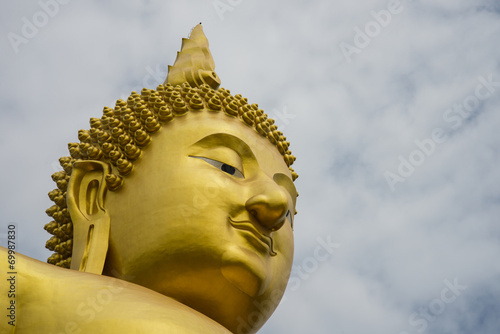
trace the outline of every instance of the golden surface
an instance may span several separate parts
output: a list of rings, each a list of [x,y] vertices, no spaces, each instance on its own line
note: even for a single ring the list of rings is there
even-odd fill
[[[192,31],[189,39],[183,38],[182,41],[181,51],[177,55],[174,65],[169,67],[168,75],[164,84],[170,83],[174,86],[181,85],[185,82],[189,82],[193,86],[200,86],[204,83],[209,85],[212,89],[217,89],[221,83],[219,78],[215,72],[215,64],[208,47],[209,43],[203,32],[201,24],[198,24]]]
[[[271,315],[280,301],[290,274],[293,257],[293,219],[297,194],[293,181],[297,176],[290,166],[294,160],[284,136],[257,105],[250,105],[239,95],[233,96],[222,88],[215,91],[219,84],[206,39],[200,25],[194,28],[190,40],[183,40],[182,49],[169,73],[165,86],[160,85],[156,91],[144,89],[140,95],[134,92],[126,102],[119,100],[114,109],[105,107],[102,119],[91,119],[92,130],[79,130],[80,144],[69,144],[71,157],[60,158],[64,171],[52,175],[58,187],[48,195],[56,204],[46,212],[55,220],[44,227],[53,235],[46,246],[55,252],[48,261],[58,266],[46,264],[17,254],[16,327],[1,322],[1,333],[59,333],[230,333],[255,333]],[[0,289],[9,290],[9,281],[1,280]],[[7,261],[1,261],[4,272],[8,272]],[[7,258],[7,251],[2,247],[1,256]]]
[[[64,269],[16,254],[17,265],[16,292],[16,327],[10,326],[4,318],[0,323],[0,333],[33,334],[47,334],[78,333],[82,334],[167,333],[230,333],[229,331],[202,314],[170,298],[138,285],[110,277]],[[0,285],[2,291],[8,291],[8,282],[2,278]],[[5,248],[0,247],[0,256],[3,260],[7,255]]]

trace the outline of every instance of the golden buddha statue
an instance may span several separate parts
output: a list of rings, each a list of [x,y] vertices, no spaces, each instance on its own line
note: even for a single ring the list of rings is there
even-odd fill
[[[294,160],[285,137],[263,111],[240,95],[233,95],[220,84],[202,27],[197,25],[188,39],[183,39],[182,48],[164,83],[155,90],[145,88],[140,93],[132,92],[127,101],[118,100],[114,108],[105,107],[101,118],[91,118],[89,130],[79,130],[79,143],[69,143],[70,156],[59,159],[64,170],[51,176],[58,186],[48,195],[55,203],[46,213],[54,219],[44,227],[53,236],[47,243],[47,248],[55,252],[45,263],[17,254],[15,267],[7,267],[7,261],[1,260],[8,278],[1,280],[0,287],[4,291],[14,288],[14,297],[3,297],[8,316],[0,325],[0,333],[255,333],[273,313],[283,294],[290,274],[293,257],[293,222],[297,193],[293,183],[297,175],[290,166]],[[4,259],[8,258],[8,249],[2,248]]]

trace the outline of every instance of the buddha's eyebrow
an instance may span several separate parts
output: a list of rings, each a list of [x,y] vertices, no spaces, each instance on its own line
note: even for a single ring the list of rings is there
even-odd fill
[[[255,156],[252,151],[250,147],[244,141],[237,137],[226,133],[216,133],[207,136],[201,139],[191,146],[197,146],[203,148],[212,148],[216,146],[224,146],[229,148],[237,152],[241,156],[245,156],[250,157],[255,159]]]

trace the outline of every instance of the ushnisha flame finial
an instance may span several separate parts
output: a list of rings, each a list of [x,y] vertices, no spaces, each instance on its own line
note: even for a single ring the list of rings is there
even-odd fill
[[[172,86],[181,85],[186,82],[192,87],[199,87],[204,83],[208,85],[213,89],[217,89],[220,85],[221,81],[215,72],[215,64],[209,49],[209,43],[203,31],[201,23],[194,27],[188,39],[183,38],[182,41],[181,51],[177,53],[177,56],[173,66],[168,66],[168,74],[164,84],[170,83]]]

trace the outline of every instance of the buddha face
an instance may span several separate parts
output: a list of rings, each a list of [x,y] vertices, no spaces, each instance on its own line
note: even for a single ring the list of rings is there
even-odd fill
[[[297,194],[288,168],[278,150],[268,141],[242,122],[220,113],[203,111],[188,113],[167,125],[155,135],[152,143],[135,164],[135,170],[127,179],[123,188],[117,192],[107,192],[105,208],[111,218],[109,249],[104,273],[139,284],[173,298],[211,317],[228,328],[237,326],[232,322],[255,310],[255,301],[274,300],[279,302],[291,270],[293,255],[293,219]]]

